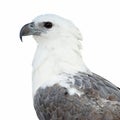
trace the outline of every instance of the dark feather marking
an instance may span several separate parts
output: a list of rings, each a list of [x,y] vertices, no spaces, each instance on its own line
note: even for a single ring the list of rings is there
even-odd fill
[[[56,84],[53,86],[45,88],[46,89],[39,88],[35,96],[34,97],[34,106],[39,119],[40,120],[120,120],[120,90],[114,85],[108,81],[101,77],[95,74],[91,75],[90,75],[83,73],[79,73],[74,76],[67,77],[70,79],[71,77],[75,79],[75,81],[74,86],[79,90],[83,91],[84,93],[83,95],[79,96],[77,94],[73,95],[69,95],[69,93],[67,89]],[[67,84],[71,84],[73,83],[69,83]]]
[[[118,86],[117,88],[120,90],[120,88]]]

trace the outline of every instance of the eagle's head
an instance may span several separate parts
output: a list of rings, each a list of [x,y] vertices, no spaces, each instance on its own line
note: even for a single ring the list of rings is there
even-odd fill
[[[44,14],[46,15],[41,15],[35,18],[32,22],[27,24],[22,27],[20,34],[20,38],[22,41],[22,36],[24,36],[33,35],[33,36],[38,43],[42,40],[46,40],[49,39],[49,40],[61,38],[65,37],[69,38],[70,37],[74,37],[78,39],[79,40],[83,39],[82,38],[80,33],[76,26],[70,21],[66,19],[56,15],[52,14]]]

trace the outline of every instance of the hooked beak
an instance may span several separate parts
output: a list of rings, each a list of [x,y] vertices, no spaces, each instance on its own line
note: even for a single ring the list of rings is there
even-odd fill
[[[27,24],[26,24],[21,28],[20,33],[20,38],[22,42],[22,36],[35,35],[35,26],[34,22],[32,22]]]

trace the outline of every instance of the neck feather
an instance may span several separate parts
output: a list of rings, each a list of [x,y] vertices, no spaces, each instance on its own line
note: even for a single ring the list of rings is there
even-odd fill
[[[74,73],[81,72],[90,73],[90,72],[83,62],[82,57],[80,52],[81,46],[80,48],[80,44],[78,41],[74,41],[72,44],[68,43],[70,41],[66,41],[62,39],[60,40],[62,41],[55,40],[51,43],[50,41],[50,43],[43,41],[40,42],[42,43],[38,45],[34,58],[33,63],[33,94],[34,94],[36,90],[46,82],[60,74],[63,73],[76,74]],[[79,43],[76,43],[77,42]]]

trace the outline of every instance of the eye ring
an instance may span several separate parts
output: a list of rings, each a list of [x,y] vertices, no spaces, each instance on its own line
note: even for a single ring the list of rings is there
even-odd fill
[[[50,22],[44,22],[44,27],[48,29],[52,28],[53,24]]]

